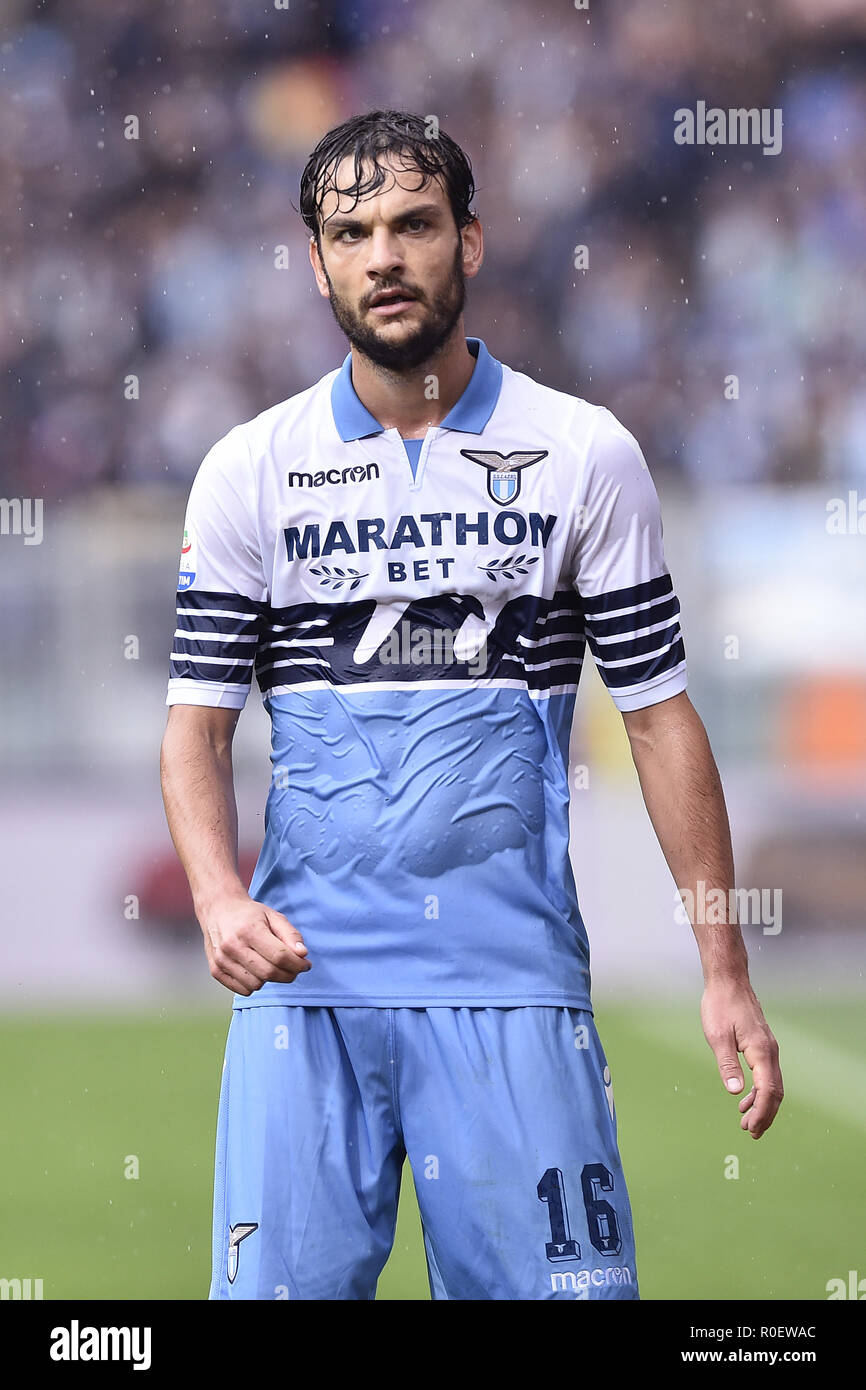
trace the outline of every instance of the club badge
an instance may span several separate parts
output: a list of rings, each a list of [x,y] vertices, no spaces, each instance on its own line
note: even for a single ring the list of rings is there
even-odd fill
[[[522,470],[535,464],[547,456],[548,450],[530,452],[524,451],[517,451],[504,455],[495,451],[478,451],[461,449],[459,453],[487,470],[487,491],[491,500],[501,506],[507,506],[516,500],[519,494]]]
[[[228,1283],[233,1283],[237,1273],[239,1258],[239,1247],[241,1242],[258,1229],[258,1223],[239,1223],[229,1228],[229,1234],[227,1268]]]

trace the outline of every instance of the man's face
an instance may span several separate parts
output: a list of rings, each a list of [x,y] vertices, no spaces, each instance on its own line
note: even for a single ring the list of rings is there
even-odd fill
[[[481,233],[476,222],[460,236],[446,195],[438,180],[430,179],[422,185],[420,172],[389,159],[390,174],[381,188],[352,207],[352,198],[330,190],[325,197],[322,210],[321,251],[311,242],[311,259],[321,293],[328,296],[336,321],[351,343],[377,365],[397,371],[415,368],[432,357],[451,335],[464,309],[466,276],[476,274],[481,258]],[[351,183],[352,160],[344,160],[337,169],[337,185]]]

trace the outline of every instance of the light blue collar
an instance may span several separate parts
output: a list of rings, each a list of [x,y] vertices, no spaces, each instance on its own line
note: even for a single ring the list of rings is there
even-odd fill
[[[500,393],[502,381],[502,364],[490,354],[480,338],[466,337],[468,351],[477,359],[469,381],[461,396],[441,422],[440,427],[478,434],[482,432],[494,410]],[[349,352],[332,384],[331,401],[335,424],[342,441],[347,442],[383,431],[383,427],[361,402],[353,386],[351,372],[351,352]]]

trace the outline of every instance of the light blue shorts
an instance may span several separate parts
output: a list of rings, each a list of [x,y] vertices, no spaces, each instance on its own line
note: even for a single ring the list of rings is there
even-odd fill
[[[234,1009],[228,1035],[217,1131],[211,1299],[371,1300],[393,1242],[401,1175],[408,1154],[419,1202],[433,1300],[638,1299],[631,1210],[619,1158],[610,1073],[591,1013],[555,1006],[386,1008],[267,1005]]]

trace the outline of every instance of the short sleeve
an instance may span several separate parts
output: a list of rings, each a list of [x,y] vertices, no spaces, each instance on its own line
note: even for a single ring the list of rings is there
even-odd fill
[[[680,607],[664,557],[662,521],[657,493],[638,442],[607,409],[599,408],[585,459],[579,492],[573,556],[574,586],[581,601],[587,642],[603,681],[620,711],[629,711],[658,703],[684,690],[687,683],[685,651],[679,621]]]
[[[186,511],[177,590],[177,623],[172,649],[166,702],[242,709],[250,690],[256,654],[268,595],[258,545],[254,494],[248,452],[241,433],[236,428],[214,445],[201,464],[192,485]]]

